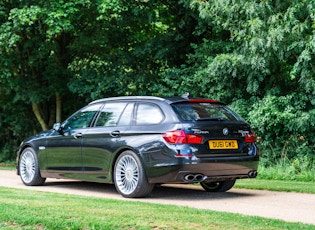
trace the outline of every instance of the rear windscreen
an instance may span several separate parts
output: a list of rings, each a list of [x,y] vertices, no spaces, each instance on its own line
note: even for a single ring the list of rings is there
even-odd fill
[[[172,106],[175,112],[182,121],[197,121],[201,120],[218,121],[244,121],[241,117],[225,105],[205,102],[207,103],[197,103],[185,102],[183,103],[178,103],[172,104]]]

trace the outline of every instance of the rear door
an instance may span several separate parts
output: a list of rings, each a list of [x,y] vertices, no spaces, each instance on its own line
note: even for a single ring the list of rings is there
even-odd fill
[[[107,182],[111,180],[110,175],[111,163],[119,148],[124,145],[122,138],[124,135],[125,131],[131,122],[134,103],[130,102],[109,102],[105,103],[92,127],[85,132],[82,139],[82,154],[84,175],[84,179],[94,181]]]

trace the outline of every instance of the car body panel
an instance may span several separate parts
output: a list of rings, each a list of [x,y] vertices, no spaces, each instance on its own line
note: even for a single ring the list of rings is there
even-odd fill
[[[74,130],[63,135],[59,134],[58,132],[54,132],[48,137],[46,139],[45,149],[46,161],[47,162],[44,169],[52,173],[65,173],[63,174],[70,173],[68,174],[78,173],[83,174],[82,161],[82,155],[81,151],[82,139],[80,138],[75,138],[75,134],[84,132],[84,130],[78,130]]]
[[[84,173],[84,179],[89,180],[98,181],[103,182],[101,181],[111,182],[110,174],[111,164],[117,151],[121,145],[121,136],[124,135],[124,132],[127,127],[106,127],[102,128],[96,127],[97,128],[92,128],[87,131],[82,138],[82,158]]]

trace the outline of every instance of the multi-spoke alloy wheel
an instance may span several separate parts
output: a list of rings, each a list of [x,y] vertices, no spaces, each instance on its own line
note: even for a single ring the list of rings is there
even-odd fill
[[[119,188],[123,193],[128,194],[132,193],[136,188],[139,180],[139,171],[138,166],[134,158],[130,156],[126,155],[121,158],[118,162],[115,175],[117,184]]]
[[[151,192],[154,185],[153,184],[149,184],[143,168],[141,162],[138,157],[134,152],[130,151],[126,151],[120,155],[117,160],[115,165],[114,172],[114,180],[116,188],[120,194],[121,194],[125,197],[142,197],[147,195]]]
[[[38,164],[37,157],[33,149],[31,148],[26,148],[21,154],[19,164],[19,172],[22,180],[24,184],[29,185],[40,185],[44,183],[46,178],[42,178],[40,175]]]

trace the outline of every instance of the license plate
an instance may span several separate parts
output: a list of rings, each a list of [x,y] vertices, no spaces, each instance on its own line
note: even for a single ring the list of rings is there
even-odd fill
[[[212,149],[238,149],[238,144],[236,140],[210,140],[209,143],[209,148]]]

